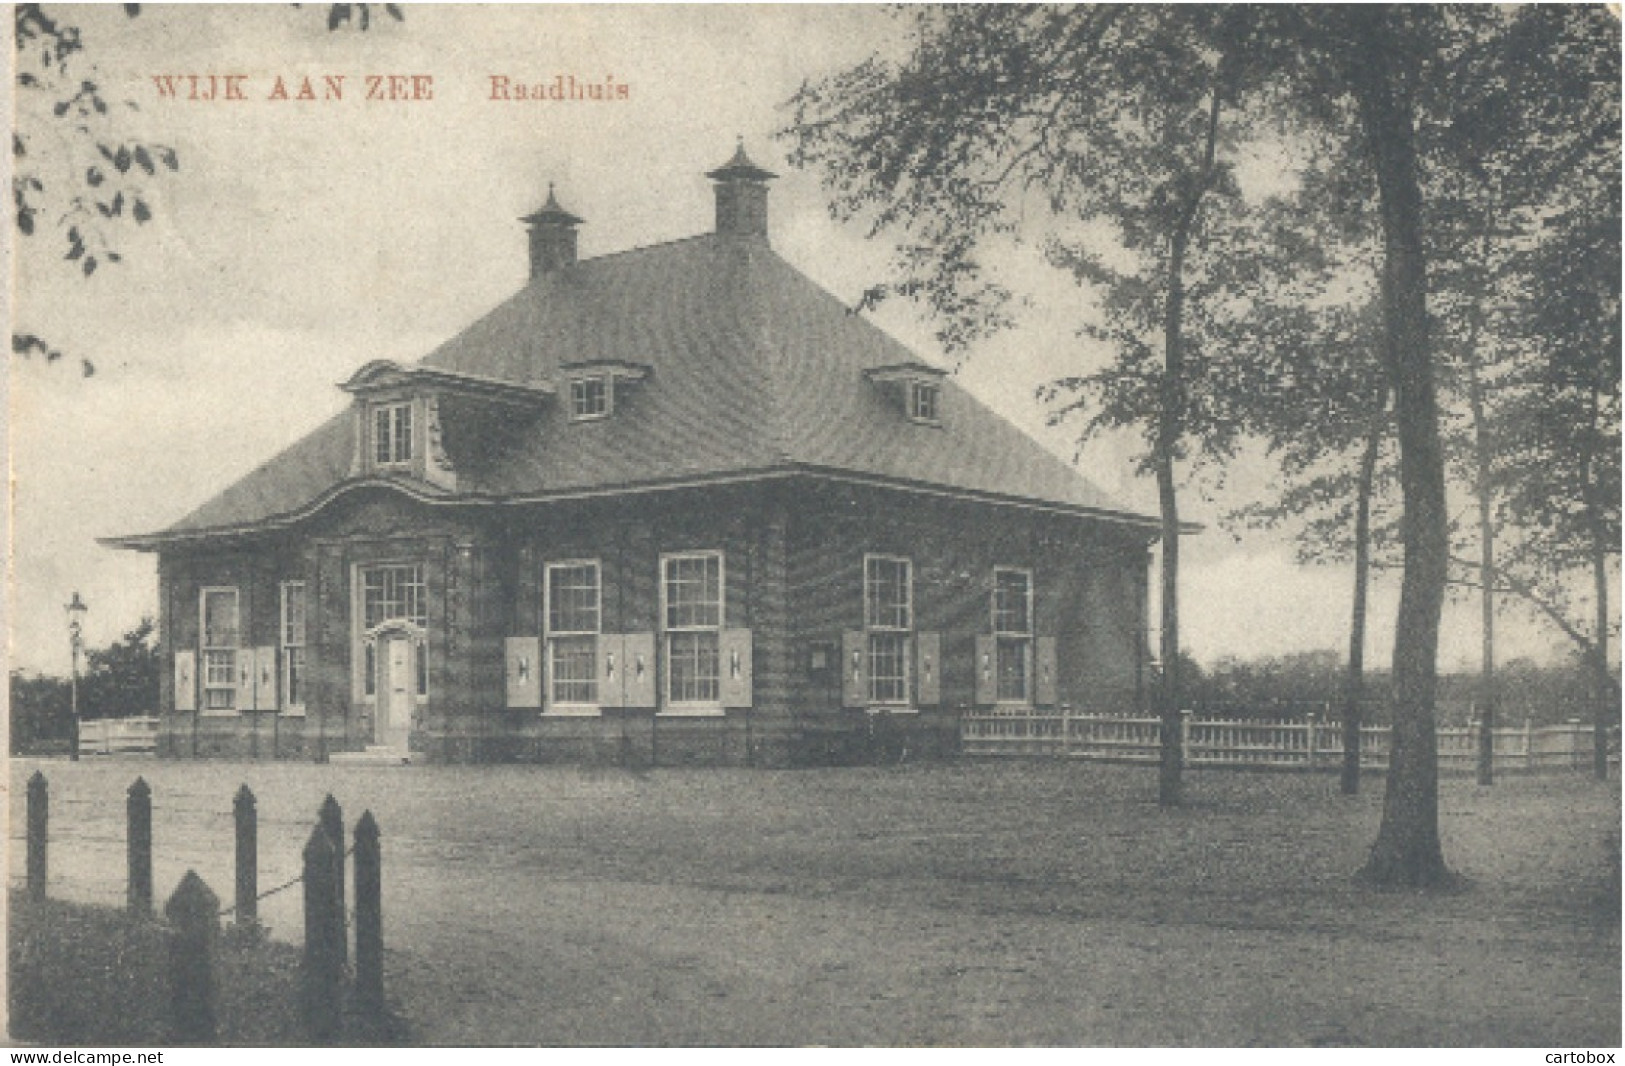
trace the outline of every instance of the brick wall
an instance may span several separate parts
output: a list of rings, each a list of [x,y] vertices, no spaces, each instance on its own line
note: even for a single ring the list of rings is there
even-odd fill
[[[839,673],[815,674],[804,666],[815,642],[839,648],[843,632],[863,629],[863,561],[866,553],[902,556],[913,562],[915,633],[940,633],[941,708],[900,721],[928,746],[950,746],[957,733],[954,711],[975,702],[975,636],[990,633],[994,567],[1013,567],[1031,570],[1035,635],[1057,638],[1057,691],[1060,701],[1093,710],[1133,708],[1140,660],[1136,635],[1143,628],[1143,596],[1138,592],[1146,561],[1144,536],[1099,521],[873,489],[826,484],[795,493],[788,538],[788,599],[794,606],[789,638],[800,668],[791,675],[790,705],[813,735],[855,730],[852,710],[843,708]]]
[[[160,560],[161,631],[166,649],[197,647],[199,589],[209,584],[238,586],[245,646],[277,646],[281,580],[304,580],[307,587],[307,715],[166,715],[160,742],[165,754],[311,758],[326,750],[355,750],[373,742],[373,700],[356,698],[352,585],[357,567],[401,561],[423,564],[429,621],[429,695],[414,716],[411,747],[433,761],[503,760],[780,765],[863,759],[895,742],[924,753],[953,751],[957,738],[956,712],[975,700],[975,637],[989,632],[994,566],[1021,567],[1033,573],[1035,634],[1057,638],[1059,699],[1090,710],[1132,707],[1137,680],[1145,559],[1145,536],[1086,519],[800,479],[789,482],[474,511],[424,506],[384,490],[346,496],[300,530],[232,548],[165,551]],[[660,558],[665,553],[712,550],[724,553],[724,626],[752,630],[753,707],[707,718],[656,714],[647,709],[606,709],[600,717],[572,718],[506,707],[505,638],[543,635],[543,578],[547,563],[575,559],[599,560],[603,633],[660,632]],[[862,629],[864,553],[904,556],[913,562],[915,631],[941,634],[942,704],[892,721],[842,706],[839,664],[819,675],[809,668],[814,645],[839,649],[843,632]],[[164,680],[164,707],[173,707],[172,662]]]

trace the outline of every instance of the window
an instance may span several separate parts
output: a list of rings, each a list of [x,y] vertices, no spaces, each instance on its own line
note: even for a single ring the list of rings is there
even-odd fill
[[[548,700],[550,704],[572,705],[592,705],[598,702],[596,659],[596,644],[601,622],[600,607],[601,601],[600,568],[596,561],[549,564],[546,571],[547,653],[549,657],[551,684]]]
[[[994,572],[994,587],[992,621],[996,647],[995,679],[996,683],[995,697],[998,702],[1030,702],[1032,621],[1031,573],[1025,570],[996,568]]]
[[[870,702],[882,704],[906,704],[909,699],[909,638],[913,627],[911,565],[908,559],[872,555],[865,557],[865,625],[867,632]]]
[[[387,622],[405,622],[422,633],[428,625],[426,588],[421,564],[391,564],[365,568],[361,571],[362,623],[364,630],[370,631]],[[374,641],[366,641],[364,645],[363,692],[368,697],[376,695],[377,651]],[[420,640],[416,649],[417,696],[426,696],[428,675],[426,644]]]
[[[377,405],[373,410],[373,452],[376,466],[397,466],[411,463],[413,456],[413,410],[410,402]]]
[[[388,621],[406,621],[419,628],[427,626],[426,596],[421,564],[398,564],[366,568],[362,573],[363,603],[363,625],[370,630]]]
[[[283,582],[281,589],[281,611],[280,640],[282,652],[282,687],[285,707],[302,707],[305,702],[303,683],[305,674],[306,610],[305,583],[301,581]]]
[[[720,703],[720,634],[723,618],[723,575],[721,554],[716,552],[663,556],[663,609],[667,662],[667,702],[671,705]]]
[[[588,377],[570,381],[571,418],[577,420],[585,420],[605,417],[610,412],[611,390],[605,377]]]
[[[233,588],[204,588],[201,594],[201,613],[200,640],[203,663],[203,710],[233,710],[236,703],[236,665],[239,631],[238,589]]]
[[[918,422],[937,423],[939,419],[940,386],[933,383],[914,382],[909,385],[908,394],[908,414],[911,419]]]

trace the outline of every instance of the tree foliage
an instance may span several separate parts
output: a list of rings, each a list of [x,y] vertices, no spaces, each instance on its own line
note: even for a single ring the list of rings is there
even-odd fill
[[[90,718],[152,715],[157,713],[161,664],[154,619],[146,617],[118,640],[102,648],[88,649],[85,654],[85,664],[80,683],[80,704],[82,716]]]
[[[1454,291],[1467,295],[1488,263],[1462,243],[1483,229],[1476,196],[1484,182],[1462,163],[1490,133],[1538,154],[1574,119],[1547,90],[1609,66],[1586,19],[1521,9],[1301,5],[1252,8],[1133,6],[915,9],[911,52],[899,62],[876,58],[801,90],[793,100],[792,161],[822,171],[836,218],[859,219],[898,242],[893,279],[867,293],[865,303],[899,292],[927,306],[947,347],[959,348],[1008,323],[1011,293],[990,276],[984,256],[990,242],[1046,232],[1051,259],[1103,294],[1101,316],[1086,328],[1118,354],[1108,370],[1083,369],[1048,390],[1062,417],[1081,410],[1086,429],[1133,425],[1145,430],[1160,483],[1177,455],[1225,455],[1240,433],[1261,435],[1297,473],[1305,504],[1347,500],[1349,459],[1373,441],[1385,394],[1392,396],[1403,574],[1393,670],[1395,743],[1382,824],[1366,871],[1379,883],[1434,884],[1449,879],[1438,843],[1434,718],[1439,630],[1450,555],[1445,443],[1441,436],[1442,334],[1483,307],[1434,298],[1433,263]],[[1306,173],[1293,220],[1271,230],[1219,166],[1195,165],[1191,148],[1222,111],[1308,139],[1332,164]],[[1369,330],[1357,302],[1338,310],[1300,285],[1333,276],[1340,242],[1368,263]],[[1595,484],[1606,463],[1596,439],[1568,444],[1590,493],[1580,524],[1593,534],[1604,524]],[[1583,416],[1568,426],[1606,423],[1606,395],[1595,386],[1569,389]],[[1538,191],[1566,183],[1564,165],[1548,160],[1515,174]],[[1617,116],[1581,123],[1595,141],[1617,126]],[[1160,484],[1165,524],[1174,507],[1167,484]],[[1617,96],[1617,78],[1591,79]]]
[[[1224,378],[1224,332],[1236,329],[1259,279],[1225,267],[1257,261],[1230,257],[1225,245],[1244,218],[1231,158],[1236,138],[1229,122],[1249,65],[1269,53],[1260,40],[1246,40],[1250,21],[1229,8],[1103,7],[961,7],[917,9],[912,52],[898,65],[876,59],[801,90],[793,100],[792,162],[821,170],[837,218],[866,218],[872,235],[885,232],[899,240],[892,282],[868,290],[866,304],[896,292],[916,299],[934,316],[942,344],[955,351],[1008,324],[1009,291],[988,274],[981,259],[989,242],[1039,233],[1043,254],[1101,301],[1099,320],[1080,317],[1080,332],[1117,354],[1112,365],[1063,377],[1044,390],[1056,421],[1078,418],[1083,439],[1110,429],[1132,427],[1146,441],[1145,464],[1157,476],[1162,524],[1162,709],[1166,717],[1160,795],[1165,803],[1178,802],[1180,757],[1174,723],[1179,709],[1178,602],[1179,521],[1175,470],[1193,444],[1204,458],[1226,458],[1237,439],[1232,422],[1216,416],[1212,384]]]
[[[88,280],[102,267],[124,262],[121,246],[130,227],[147,224],[155,216],[150,183],[180,169],[182,157],[175,146],[151,141],[141,130],[139,104],[110,96],[94,58],[108,44],[88,41],[79,26],[71,22],[72,7],[26,3],[14,5],[16,105],[12,130],[12,174],[14,219],[18,234],[25,239],[52,241]],[[329,31],[352,25],[363,32],[371,26],[373,9],[381,8],[397,21],[405,18],[398,4],[330,4],[325,12]],[[52,363],[63,358],[63,351],[35,332],[12,332],[13,355],[35,356]],[[141,15],[141,4],[122,4],[122,11],[129,19]],[[86,376],[94,373],[94,362],[81,356],[80,365]]]
[[[147,616],[113,643],[84,651],[78,686],[78,709],[82,719],[111,718],[154,715],[158,710],[161,658],[154,620]],[[69,678],[12,671],[10,678],[11,751],[15,754],[37,749],[43,743],[66,743],[73,734]]]

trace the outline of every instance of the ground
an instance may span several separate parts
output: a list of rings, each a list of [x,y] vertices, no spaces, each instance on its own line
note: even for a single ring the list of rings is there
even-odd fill
[[[52,786],[51,894],[59,899],[122,902],[124,789],[140,773],[153,786],[157,893],[164,898],[191,866],[226,900],[232,887],[231,795],[246,782],[259,798],[262,890],[293,877],[319,803],[331,791],[350,822],[370,808],[383,830],[387,988],[416,1038],[428,1043],[888,1045],[1619,1046],[1621,1038],[1619,787],[1578,776],[1504,777],[1491,789],[1457,778],[1442,782],[1441,827],[1447,860],[1469,883],[1457,894],[1374,893],[1352,881],[1380,820],[1381,778],[1350,800],[1330,775],[1193,772],[1184,810],[1158,809],[1154,768],[1059,762],[990,762],[807,771],[660,770],[649,772],[513,767],[363,767],[124,760],[12,763],[13,885],[21,878],[22,782],[42,767]],[[297,944],[302,931],[298,886],[261,903],[273,936]]]

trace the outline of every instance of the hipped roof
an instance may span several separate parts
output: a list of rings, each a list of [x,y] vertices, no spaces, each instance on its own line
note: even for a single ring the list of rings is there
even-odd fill
[[[941,384],[940,426],[911,423],[893,395],[863,372],[876,368],[928,364],[789,265],[761,237],[709,234],[583,261],[540,275],[505,302],[423,358],[420,366],[518,383],[549,381],[562,389],[572,372],[560,365],[619,360],[651,367],[647,381],[618,395],[614,417],[572,423],[565,402],[552,403],[538,418],[516,419],[498,435],[499,446],[476,465],[460,465],[455,494],[403,478],[387,481],[424,501],[515,502],[804,472],[1085,513],[1149,528],[1157,520],[1124,507],[948,378]],[[387,479],[352,478],[353,413],[337,416],[161,533],[111,540],[127,547],[151,547],[164,541],[287,524],[313,512],[346,488]]]

